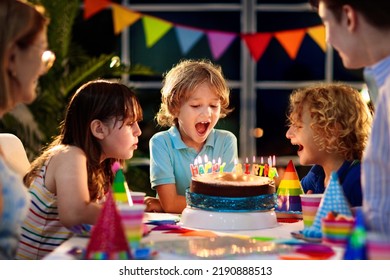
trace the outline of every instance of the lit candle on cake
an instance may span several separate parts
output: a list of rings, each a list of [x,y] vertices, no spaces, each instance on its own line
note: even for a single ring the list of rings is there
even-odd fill
[[[259,165],[258,167],[259,171],[258,172],[258,176],[264,176],[263,171],[264,171],[264,167],[266,166],[263,165]]]
[[[275,167],[271,167],[269,170],[268,176],[270,179],[274,179],[276,177],[277,179],[278,175],[277,171]]]
[[[264,165],[263,175],[264,177],[268,177],[269,169],[269,165],[270,164],[266,163]]]
[[[223,162],[220,166],[220,173],[223,173],[224,172],[224,168],[226,164],[226,162]]]
[[[204,166],[203,166],[201,157],[199,155],[198,159],[199,167],[198,165],[199,175],[201,175],[205,173]]]
[[[272,160],[272,167],[270,167],[269,174],[269,178],[273,179],[279,177],[276,166],[276,159],[275,155],[273,155]]]
[[[219,171],[220,167],[221,160],[219,157],[218,162],[215,162],[215,159],[213,159],[212,164],[212,173],[217,173]]]
[[[237,162],[239,161],[236,159],[233,161],[235,162],[235,166],[234,170],[236,174],[241,174],[243,173],[242,168],[242,164]]]
[[[205,168],[205,173],[209,173],[208,171],[212,169],[212,164],[208,159],[207,155],[204,156],[205,163],[204,170]]]
[[[199,174],[197,163],[197,159],[195,159],[194,162],[194,164],[190,164],[190,167],[192,176],[200,175]]]
[[[246,158],[245,169],[245,174],[250,174],[250,164],[248,162],[248,158]]]
[[[256,156],[253,156],[252,172],[253,175],[259,176],[259,166],[260,165],[256,164]]]

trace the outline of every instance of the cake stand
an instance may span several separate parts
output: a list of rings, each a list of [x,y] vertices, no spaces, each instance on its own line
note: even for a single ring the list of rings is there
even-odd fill
[[[220,212],[204,210],[193,207],[187,206],[182,213],[180,223],[183,227],[212,230],[253,230],[276,227],[278,225],[276,215],[274,210],[260,211],[236,212]]]

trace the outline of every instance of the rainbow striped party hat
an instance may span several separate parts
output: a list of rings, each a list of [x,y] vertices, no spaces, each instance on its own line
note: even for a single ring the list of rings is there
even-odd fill
[[[285,170],[285,172],[277,190],[277,206],[276,211],[302,211],[301,200],[299,195],[304,193],[296,170],[292,160],[290,160]]]

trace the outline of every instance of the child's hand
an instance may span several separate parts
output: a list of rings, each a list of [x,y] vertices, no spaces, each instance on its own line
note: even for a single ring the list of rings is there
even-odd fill
[[[144,200],[144,203],[146,206],[145,212],[164,212],[163,208],[162,207],[159,199],[157,198],[147,196]]]

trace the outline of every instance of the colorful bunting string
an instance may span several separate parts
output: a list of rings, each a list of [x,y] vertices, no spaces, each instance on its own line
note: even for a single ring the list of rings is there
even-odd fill
[[[115,34],[119,34],[122,30],[128,26],[130,26],[139,20],[142,16],[140,13],[137,13],[122,7],[121,5],[116,4],[112,4],[113,19],[114,31]]]
[[[292,30],[284,30],[273,32],[263,32],[243,34],[239,34],[232,32],[225,32],[214,30],[206,30],[177,24],[161,19],[134,11],[120,4],[113,3],[109,0],[84,0],[84,19],[86,20],[101,11],[109,7],[112,7],[113,19],[114,33],[119,34],[126,28],[134,24],[141,18],[145,34],[147,48],[151,48],[166,34],[173,28],[177,37],[182,54],[185,55],[190,51],[203,36],[207,36],[210,50],[214,60],[218,60],[226,51],[234,41],[237,36],[243,39],[253,59],[256,61],[260,60],[267,48],[272,38],[275,38],[281,45],[292,60],[296,59],[303,40],[306,34],[310,36],[316,44],[320,47],[322,51],[326,52],[325,31],[324,26],[320,25],[304,28]]]

